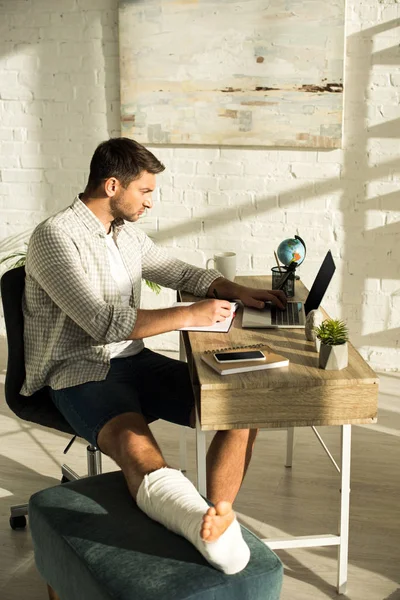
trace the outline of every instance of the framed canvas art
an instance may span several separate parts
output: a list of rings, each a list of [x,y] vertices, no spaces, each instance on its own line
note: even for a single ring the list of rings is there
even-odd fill
[[[120,0],[119,16],[121,97],[121,116],[122,134],[143,143],[156,144],[337,148],[341,146],[342,126],[344,41],[344,0],[273,0],[269,2],[258,0]]]

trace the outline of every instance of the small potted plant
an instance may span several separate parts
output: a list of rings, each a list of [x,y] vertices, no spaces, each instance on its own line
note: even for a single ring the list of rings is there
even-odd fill
[[[348,330],[346,324],[342,321],[338,319],[325,319],[315,330],[316,338],[320,341],[319,358],[319,367],[328,370],[340,370],[348,366]]]

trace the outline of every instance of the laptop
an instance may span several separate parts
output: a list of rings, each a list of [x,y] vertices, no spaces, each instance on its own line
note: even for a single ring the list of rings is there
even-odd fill
[[[320,268],[305,302],[288,301],[287,306],[285,310],[281,310],[271,303],[267,302],[265,308],[260,310],[247,307],[244,306],[242,324],[242,328],[304,328],[307,314],[312,310],[319,308],[321,302],[332,278],[336,268],[331,252],[329,250]]]

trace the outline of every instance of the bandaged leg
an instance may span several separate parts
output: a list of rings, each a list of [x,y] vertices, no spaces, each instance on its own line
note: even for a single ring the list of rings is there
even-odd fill
[[[191,542],[211,565],[227,574],[234,574],[245,568],[250,558],[250,551],[242,536],[240,526],[236,519],[227,528],[216,541],[210,542],[204,541],[200,536],[203,518],[209,507],[191,482],[179,470],[168,468],[162,468],[145,476],[138,492],[136,501],[139,508],[151,518],[162,524],[170,530],[184,537]]]

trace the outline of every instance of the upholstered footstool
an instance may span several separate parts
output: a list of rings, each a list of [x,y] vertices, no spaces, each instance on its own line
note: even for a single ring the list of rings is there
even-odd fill
[[[34,547],[36,565],[41,575],[48,584],[50,598],[65,600],[210,600],[279,600],[283,569],[279,558],[255,536],[243,527],[243,534],[251,550],[251,559],[245,570],[235,575],[227,576],[210,566],[190,543],[149,518],[136,506],[129,493],[121,472],[113,472],[60,485],[34,494],[29,502],[29,520]]]

